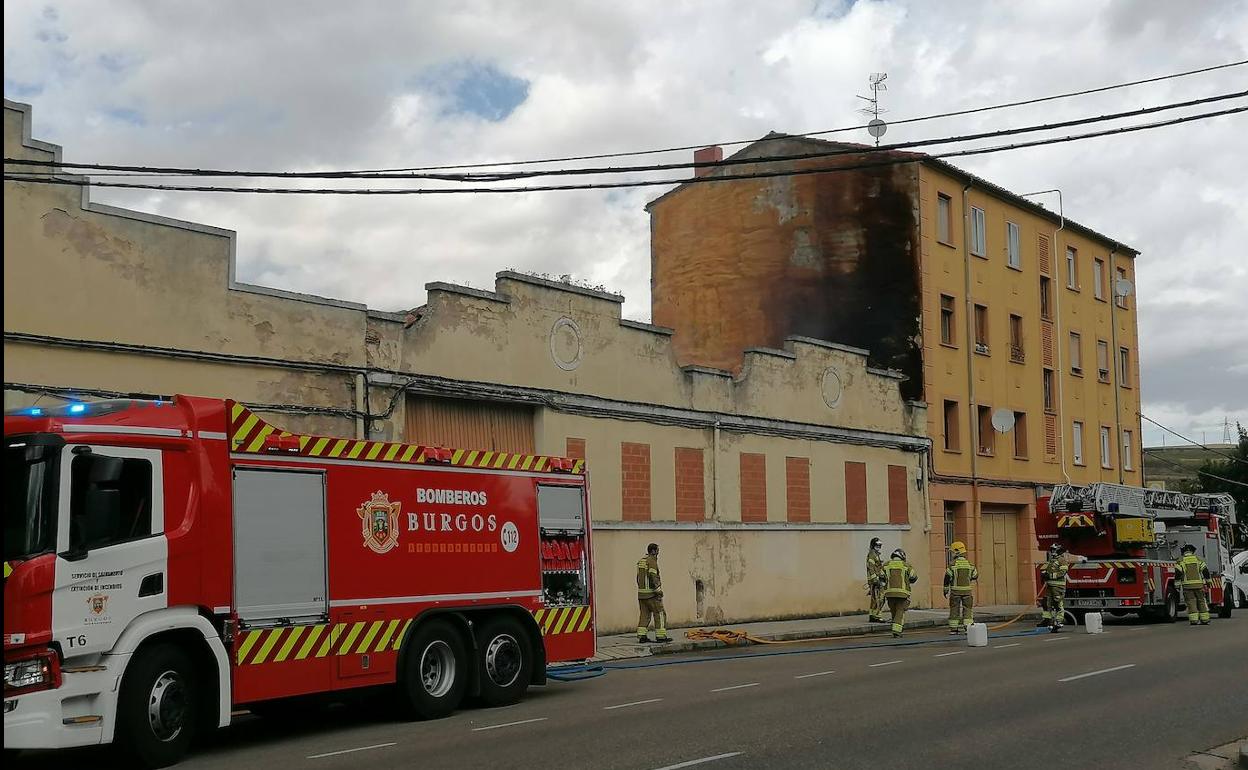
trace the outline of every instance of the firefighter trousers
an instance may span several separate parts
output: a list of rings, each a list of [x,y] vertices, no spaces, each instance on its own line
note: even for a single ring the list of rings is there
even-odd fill
[[[885,607],[883,596],[883,589],[877,580],[871,578],[868,587],[870,604],[869,617],[872,619],[882,619]]]
[[[639,638],[647,635],[649,624],[653,621],[657,638],[662,639],[667,637],[665,626],[665,613],[661,597],[638,597],[639,607],[639,618],[637,632]]]
[[[1184,587],[1184,595],[1189,621],[1193,625],[1201,622],[1208,623],[1210,619],[1210,609],[1206,589],[1202,587]]]
[[[951,629],[958,630],[963,629],[973,623],[973,594],[959,594],[951,593],[949,600],[949,611],[948,624]]]
[[[910,605],[910,597],[888,597],[886,600],[888,608],[891,614],[891,627],[893,633],[900,633],[904,627],[904,619],[906,611]]]
[[[1064,599],[1066,590],[1065,586],[1046,585],[1041,607],[1042,611],[1042,619],[1051,620],[1057,624],[1062,624],[1064,620]]]

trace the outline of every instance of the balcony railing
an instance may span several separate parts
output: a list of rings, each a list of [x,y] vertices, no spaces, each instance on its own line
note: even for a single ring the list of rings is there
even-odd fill
[[[1016,345],[1011,345],[1010,350],[1010,361],[1018,363],[1025,363],[1025,353],[1023,347]]]

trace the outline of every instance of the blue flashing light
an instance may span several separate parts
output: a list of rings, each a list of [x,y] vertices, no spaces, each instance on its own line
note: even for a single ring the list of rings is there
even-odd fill
[[[42,416],[43,412],[42,408],[36,407],[32,407],[28,413],[31,416]]]
[[[75,403],[70,405],[68,409],[69,413],[74,414],[80,414],[86,412],[86,404],[82,403]]]

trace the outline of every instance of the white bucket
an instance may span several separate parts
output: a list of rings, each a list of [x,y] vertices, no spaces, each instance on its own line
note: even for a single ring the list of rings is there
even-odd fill
[[[1086,633],[1091,634],[1098,634],[1103,632],[1103,619],[1101,613],[1094,613],[1090,612],[1085,615],[1084,622]]]
[[[971,647],[986,647],[988,644],[988,630],[986,624],[982,623],[973,623],[967,627],[967,644]]]

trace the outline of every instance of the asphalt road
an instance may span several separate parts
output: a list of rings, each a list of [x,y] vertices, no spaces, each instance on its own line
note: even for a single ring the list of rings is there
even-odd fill
[[[1190,754],[1248,736],[1248,617],[1248,613],[1205,627],[1112,622],[1103,635],[1088,635],[1072,628],[1055,635],[1016,626],[979,649],[934,633],[913,633],[899,645],[874,643],[870,648],[828,651],[817,644],[758,647],[709,655],[661,656],[592,680],[535,688],[521,704],[499,709],[467,709],[437,722],[401,723],[362,708],[330,709],[298,725],[244,716],[181,765],[189,770],[252,767],[385,770],[389,768],[627,768],[633,770],[695,766],[717,770],[733,768],[1072,768],[1176,770]],[[98,766],[98,751],[21,756],[18,767]]]

